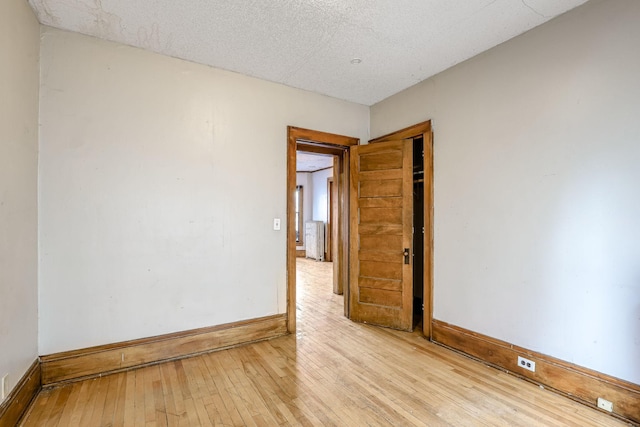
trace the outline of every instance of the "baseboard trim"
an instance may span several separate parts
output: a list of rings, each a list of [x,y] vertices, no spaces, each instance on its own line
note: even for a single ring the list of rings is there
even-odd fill
[[[597,398],[601,397],[613,402],[613,416],[635,423],[640,423],[640,385],[629,382],[561,360],[450,324],[434,319],[432,323],[433,331],[432,341],[465,354],[514,375],[551,389],[575,400],[597,409]],[[517,366],[517,355],[532,359],[536,364],[536,372],[531,372]]]
[[[296,257],[304,257],[302,258],[306,257],[306,250],[296,250]]]
[[[46,387],[55,385],[128,370],[172,360],[188,357],[281,336],[287,333],[286,314],[277,315],[169,334],[54,354],[41,357],[42,375],[42,385]]]
[[[41,368],[40,361],[36,359],[14,388],[5,401],[0,406],[0,427],[12,427],[16,426],[29,407],[30,404],[41,389]]]

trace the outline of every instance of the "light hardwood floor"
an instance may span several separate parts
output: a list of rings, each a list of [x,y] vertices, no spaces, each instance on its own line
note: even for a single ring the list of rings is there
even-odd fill
[[[249,345],[67,385],[42,391],[31,407],[21,426],[291,426],[296,425],[381,426],[621,426],[626,424],[604,414],[426,341],[417,333],[398,332],[351,322],[344,318],[342,298],[331,292],[331,264],[298,259],[298,334]]]

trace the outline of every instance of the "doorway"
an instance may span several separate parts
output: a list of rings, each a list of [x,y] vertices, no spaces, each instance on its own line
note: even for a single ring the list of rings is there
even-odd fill
[[[336,238],[332,240],[332,253],[334,276],[334,293],[345,293],[345,299],[348,294],[348,246],[349,215],[348,206],[349,182],[349,147],[359,144],[359,139],[351,137],[304,129],[290,126],[288,130],[287,171],[287,330],[293,334],[296,330],[296,219],[295,203],[297,151],[333,156],[334,160],[334,172],[333,177],[337,200]],[[348,304],[345,304],[345,314],[348,315]]]
[[[328,292],[341,295],[343,293],[338,280],[337,268],[333,268],[331,245],[338,240],[332,241],[332,228],[337,232],[337,228],[331,225],[338,225],[331,221],[333,209],[337,210],[337,199],[332,198],[332,189],[328,182],[333,182],[338,169],[333,166],[337,159],[336,155],[312,153],[298,149],[296,153],[296,196],[295,200],[297,245],[296,250],[296,286],[297,290],[296,303],[298,330],[300,330],[300,315],[309,320],[308,313],[310,306],[305,301],[309,296],[309,289],[318,292]]]
[[[406,318],[422,317],[422,328],[425,338],[432,339],[433,209],[433,136],[430,120],[369,141],[369,145],[379,144],[378,148],[358,145],[359,139],[293,127],[288,127],[287,212],[287,323],[290,334],[296,332],[296,264],[294,195],[296,184],[296,151],[336,155],[338,172],[336,185],[338,201],[338,235],[333,247],[335,251],[332,255],[337,276],[336,284],[344,290],[344,315],[353,320],[393,327],[394,311]],[[398,228],[402,229],[401,264],[411,264],[411,268],[401,277],[387,277],[395,271],[380,267],[379,262],[398,263],[395,249],[390,252],[385,237],[397,235]],[[402,222],[400,228],[392,220],[388,225],[380,224],[380,219],[394,217],[393,209],[398,200],[384,200],[387,196],[399,198],[395,190],[401,187],[403,196],[401,210]],[[361,223],[362,218],[357,207],[361,205],[367,208],[382,209],[386,215],[380,216],[369,215],[371,224]],[[395,151],[392,157],[402,160],[402,177],[398,180],[400,171],[384,171],[386,167],[398,169],[384,151]],[[394,289],[386,289],[390,278],[401,284]],[[390,320],[390,324],[368,320],[366,316]],[[363,253],[358,249],[363,242],[368,245]],[[389,303],[387,296],[394,292],[396,298]],[[362,266],[369,272],[360,275]],[[362,155],[370,157],[362,163]],[[405,278],[412,286],[404,286]],[[413,204],[420,206],[415,212]],[[361,187],[362,179],[368,181]],[[414,148],[418,155],[413,157]],[[416,263],[421,265],[414,270]],[[406,324],[413,324],[411,319]]]
[[[295,200],[297,245],[296,250],[297,256],[327,262],[331,262],[331,233],[332,203],[336,205],[337,199],[332,200],[332,187],[326,183],[334,180],[334,175],[338,171],[334,167],[335,155],[329,155],[305,152],[297,149],[296,174],[296,196]]]

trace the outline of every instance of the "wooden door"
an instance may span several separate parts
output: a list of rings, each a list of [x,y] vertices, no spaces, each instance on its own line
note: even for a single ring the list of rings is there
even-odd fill
[[[351,163],[350,203],[351,221],[350,260],[350,318],[355,321],[369,323],[401,330],[412,330],[413,298],[412,273],[412,252],[413,200],[412,157],[413,141],[408,139],[351,147]]]

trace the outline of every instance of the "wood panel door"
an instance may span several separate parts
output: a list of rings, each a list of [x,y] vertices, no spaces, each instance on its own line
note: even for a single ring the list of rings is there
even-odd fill
[[[350,318],[355,321],[404,330],[412,330],[413,300],[412,269],[413,187],[412,171],[413,157],[413,141],[408,139],[351,147],[351,172],[350,195],[351,228],[350,257]]]

